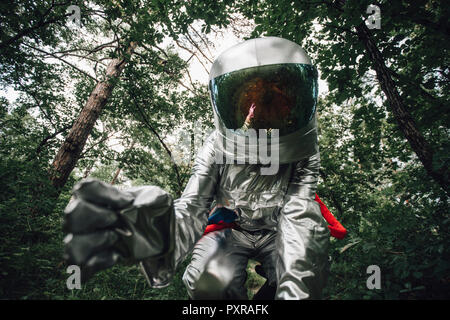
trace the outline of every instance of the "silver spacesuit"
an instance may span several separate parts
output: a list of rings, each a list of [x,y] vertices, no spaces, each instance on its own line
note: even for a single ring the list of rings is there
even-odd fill
[[[303,49],[293,42],[275,36],[248,40],[227,50],[218,57],[212,66],[209,85],[215,118],[216,130],[210,135],[197,155],[190,179],[181,197],[175,200],[160,187],[148,186],[122,191],[97,180],[85,180],[74,187],[74,199],[65,209],[66,257],[70,263],[80,265],[85,278],[97,271],[113,265],[121,258],[138,263],[151,287],[163,287],[169,284],[177,266],[192,252],[192,259],[183,276],[190,297],[196,299],[246,299],[246,269],[249,258],[260,261],[269,283],[277,287],[275,299],[292,299],[319,298],[327,277],[329,231],[318,204],[314,200],[320,162],[316,128],[317,72]],[[215,204],[237,212],[236,227],[214,231],[202,236],[208,221],[208,215]],[[263,149],[277,156],[269,162],[267,156],[260,154]],[[269,147],[262,148],[260,142],[265,132]],[[264,175],[263,170],[275,164],[276,170]]]

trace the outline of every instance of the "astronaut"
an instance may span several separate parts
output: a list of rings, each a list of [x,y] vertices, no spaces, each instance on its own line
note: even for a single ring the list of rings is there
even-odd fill
[[[121,190],[97,180],[84,180],[74,187],[74,199],[66,207],[64,227],[67,233],[65,256],[69,263],[80,265],[83,279],[122,260],[138,264],[151,287],[160,288],[168,285],[178,265],[191,253],[193,257],[182,278],[191,299],[247,299],[245,284],[248,259],[253,259],[260,262],[269,285],[276,288],[275,299],[319,299],[327,278],[328,262],[329,229],[315,199],[320,159],[317,136],[316,109],[318,90],[318,73],[303,49],[295,43],[278,37],[265,37],[248,40],[234,46],[222,53],[212,65],[209,85],[216,129],[208,138],[197,155],[189,181],[181,197],[175,200],[166,192],[157,186],[145,186]],[[233,213],[232,226],[203,234],[208,223],[208,216],[215,213],[218,207]]]

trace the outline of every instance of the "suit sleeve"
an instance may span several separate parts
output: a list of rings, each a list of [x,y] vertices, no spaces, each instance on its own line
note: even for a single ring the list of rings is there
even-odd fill
[[[295,167],[278,221],[277,250],[277,274],[278,286],[275,298],[284,300],[317,299],[321,297],[321,293],[326,281],[328,266],[329,231],[325,220],[322,216],[319,205],[315,200],[315,195],[320,164],[320,153],[316,154],[304,160],[298,162]]]
[[[202,235],[207,224],[208,214],[214,198],[219,177],[219,170],[215,160],[215,155],[213,142],[214,133],[207,140],[197,155],[193,167],[191,176],[181,197],[173,201],[170,195],[161,189],[154,187],[143,187],[132,191],[136,198],[142,201],[127,214],[128,220],[133,222],[129,225],[132,233],[146,238],[146,242],[151,244],[147,247],[159,248],[153,250],[149,256],[144,252],[137,257],[142,271],[151,287],[158,288],[167,286],[170,282],[178,265],[191,251],[196,243]]]

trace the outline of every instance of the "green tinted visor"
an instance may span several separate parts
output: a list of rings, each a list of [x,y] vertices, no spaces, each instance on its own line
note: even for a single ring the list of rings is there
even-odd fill
[[[247,68],[223,74],[211,80],[209,84],[214,108],[220,120],[227,129],[239,130],[258,129],[279,129],[279,137],[292,133],[306,126],[311,120],[315,114],[318,91],[318,73],[314,66],[307,64],[286,63]]]

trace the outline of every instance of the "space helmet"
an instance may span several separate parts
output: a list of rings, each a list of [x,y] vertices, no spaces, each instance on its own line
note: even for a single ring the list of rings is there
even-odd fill
[[[220,152],[226,158],[235,160],[239,163],[251,163],[252,159],[259,159],[257,154],[262,139],[269,144],[271,149],[277,152],[279,164],[294,162],[310,156],[318,152],[317,137],[316,110],[318,91],[318,73],[305,51],[297,43],[278,37],[264,37],[247,40],[232,47],[221,53],[212,65],[209,78],[209,87],[211,100],[218,137],[215,144],[216,151]]]

